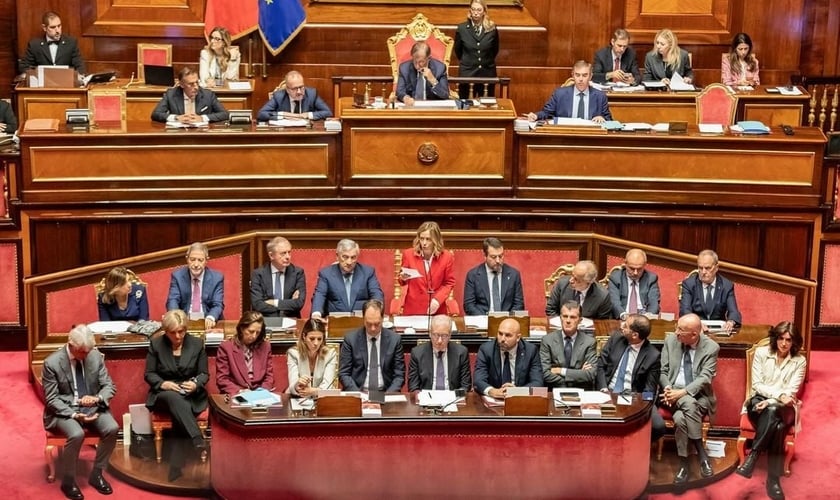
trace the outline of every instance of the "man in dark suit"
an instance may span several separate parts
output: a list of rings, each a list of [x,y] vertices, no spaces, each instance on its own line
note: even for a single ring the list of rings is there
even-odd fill
[[[680,464],[673,483],[684,486],[688,479],[688,447],[690,443],[697,452],[700,463],[700,472],[702,477],[710,477],[714,474],[702,441],[702,423],[705,415],[714,415],[716,408],[716,400],[712,386],[712,380],[715,376],[719,348],[718,344],[702,333],[702,324],[699,316],[689,313],[679,318],[675,334],[668,334],[662,346],[661,359],[660,385],[662,389],[660,404],[672,411],[675,428],[675,438]]]
[[[80,74],[85,74],[84,62],[81,56],[76,39],[68,35],[62,36],[62,21],[57,13],[50,11],[42,15],[42,28],[45,33],[45,37],[32,39],[29,43],[25,54],[20,63],[20,73],[44,65],[48,66],[52,65],[67,66],[73,68]]]
[[[562,304],[560,317],[562,322],[562,330],[555,330],[549,333],[542,339],[539,351],[543,378],[547,387],[576,387],[592,391],[596,375],[597,360],[594,336],[578,331],[579,325],[582,319],[580,303],[572,300]]]
[[[62,460],[62,476],[61,489],[67,498],[74,500],[82,500],[84,497],[75,480],[78,456],[84,439],[85,428],[94,430],[100,437],[93,468],[88,483],[103,495],[112,494],[112,488],[102,475],[102,471],[106,468],[116,443],[119,427],[109,411],[109,403],[116,390],[104,365],[104,357],[95,347],[94,335],[86,325],[74,327],[69,333],[67,344],[46,358],[43,364],[42,378],[45,406],[43,418],[45,429],[66,436]]]
[[[574,66],[572,74],[574,86],[563,86],[556,89],[544,106],[543,110],[537,113],[528,113],[529,121],[544,120],[551,120],[556,117],[584,119],[599,123],[612,119],[608,104],[607,97],[604,93],[590,86],[591,74],[591,64],[584,61],[578,61]]]
[[[475,367],[474,386],[477,393],[500,399],[504,398],[508,387],[543,387],[543,381],[537,347],[530,343],[521,340],[520,324],[513,318],[507,318],[500,323],[496,339],[485,342],[479,348]],[[511,361],[514,361],[515,369],[511,369]]]
[[[616,29],[610,41],[610,45],[599,50],[595,53],[593,67],[593,81],[600,84],[613,83],[624,83],[630,85],[638,84],[642,79],[634,49],[629,46],[630,34],[624,29]]]
[[[285,90],[276,90],[269,101],[259,110],[257,120],[262,121],[276,120],[285,118],[290,119],[301,118],[311,120],[321,120],[333,116],[331,109],[319,96],[315,88],[305,87],[303,75],[297,71],[289,71],[284,78]]]
[[[411,51],[412,60],[403,62],[399,65],[396,98],[407,106],[412,106],[415,100],[444,100],[449,98],[449,89],[446,64],[431,57],[431,50],[426,42],[419,41],[412,46]]]
[[[334,312],[345,312],[350,313],[356,310],[361,310],[364,303],[371,299],[383,301],[384,296],[374,268],[357,262],[360,252],[359,246],[355,241],[348,239],[341,239],[338,244],[336,251],[337,263],[325,267],[319,271],[318,280],[312,299],[311,317],[321,317]]]
[[[267,317],[289,317],[300,318],[306,295],[306,284],[304,270],[291,264],[291,244],[286,238],[278,236],[268,242],[267,247],[270,262],[252,271],[250,282],[251,308],[261,313]]]
[[[682,292],[680,302],[680,315],[691,313],[697,314],[702,320],[712,320],[725,321],[724,330],[728,333],[741,324],[741,315],[738,309],[733,282],[718,274],[718,256],[714,251],[706,249],[700,252],[697,259],[698,267],[698,273],[687,278],[682,283]]]
[[[389,392],[399,392],[405,381],[405,364],[400,336],[391,330],[382,327],[384,305],[380,300],[370,300],[363,305],[364,327],[349,333],[345,336],[341,346],[339,362],[339,379],[345,391],[366,391],[377,390]]]
[[[550,318],[560,314],[560,306],[570,300],[574,300],[580,303],[583,317],[595,319],[613,319],[612,305],[607,290],[600,286],[596,281],[598,270],[594,262],[587,260],[576,263],[570,276],[560,278],[550,294],[546,304],[546,316]]]
[[[502,242],[498,238],[488,237],[483,241],[483,249],[486,261],[472,269],[466,274],[464,290],[464,310],[466,315],[486,315],[491,312],[508,312],[524,310],[524,297],[520,274],[518,270],[504,263],[504,250]]]
[[[9,134],[13,134],[17,131],[18,125],[17,119],[9,103],[4,100],[0,100],[0,133]]]
[[[179,73],[179,86],[167,90],[153,111],[151,117],[153,121],[162,122],[177,122],[196,125],[203,123],[224,121],[228,119],[228,113],[221,104],[213,91],[199,87],[199,76],[197,71],[190,67],[183,67]]]
[[[468,392],[472,386],[469,357],[467,348],[458,343],[451,341],[452,319],[445,315],[437,315],[432,318],[429,337],[430,341],[412,348],[409,365],[409,391],[430,390],[452,390],[461,389]]]
[[[172,272],[170,282],[169,292],[166,303],[166,310],[179,309],[185,311],[191,318],[204,317],[206,329],[214,328],[217,320],[223,319],[224,299],[224,276],[219,272],[206,267],[209,256],[209,250],[205,244],[197,242],[190,245],[186,253],[186,266],[179,268]]]
[[[645,269],[646,263],[646,253],[640,249],[630,249],[626,254],[623,268],[614,270],[610,274],[608,282],[608,290],[613,310],[613,317],[620,318],[624,314],[643,313],[658,314],[660,310],[660,291],[658,283],[658,276],[654,273]]]

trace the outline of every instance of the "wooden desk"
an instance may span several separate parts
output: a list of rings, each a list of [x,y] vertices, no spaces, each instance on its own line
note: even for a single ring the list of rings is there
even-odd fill
[[[415,496],[422,498],[545,498],[548,491],[552,498],[635,498],[643,492],[648,481],[650,449],[650,403],[635,398],[631,406],[619,406],[617,416],[584,419],[577,415],[562,415],[555,409],[548,417],[504,417],[501,409],[487,409],[476,394],[470,393],[457,413],[433,416],[411,402],[383,404],[382,418],[323,418],[292,415],[287,395],[278,413],[257,415],[249,410],[233,409],[219,395],[211,397],[212,439],[211,481],[214,489],[222,498],[262,498],[302,497],[314,499],[370,498]],[[316,464],[322,476],[301,475],[307,464]],[[605,481],[591,470],[611,470],[615,480]],[[564,481],[558,479],[558,463],[562,464]],[[425,474],[436,480],[417,480]]]

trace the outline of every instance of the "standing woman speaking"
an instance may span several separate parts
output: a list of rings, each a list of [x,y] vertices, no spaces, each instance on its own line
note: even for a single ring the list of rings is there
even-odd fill
[[[497,76],[495,60],[499,50],[499,35],[495,24],[489,17],[486,0],[471,0],[468,19],[457,26],[455,35],[454,52],[459,61],[459,77],[489,77],[493,78]],[[459,88],[459,98],[464,99],[470,98],[469,83],[460,83]],[[484,95],[484,84],[474,84],[474,96],[479,97]],[[487,90],[487,96],[494,96],[494,85],[490,84]]]

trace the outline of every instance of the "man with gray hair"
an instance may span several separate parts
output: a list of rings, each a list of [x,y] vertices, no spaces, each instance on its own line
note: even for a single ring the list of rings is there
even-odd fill
[[[250,282],[251,308],[261,313],[265,317],[289,317],[300,318],[306,295],[306,283],[304,270],[291,263],[291,256],[292,246],[288,239],[281,236],[273,237],[267,244],[266,248],[270,262],[252,271]]]
[[[332,111],[324,101],[319,96],[315,88],[305,86],[303,75],[299,71],[291,70],[284,77],[285,89],[276,89],[267,103],[259,110],[257,119],[262,122],[266,121],[284,119],[297,119],[322,120],[332,116]]]
[[[343,239],[338,242],[336,252],[337,262],[321,269],[318,276],[318,281],[312,299],[311,316],[317,318],[336,312],[345,312],[349,313],[355,310],[361,310],[364,303],[372,298],[384,302],[384,296],[374,268],[358,262],[360,247],[355,241],[348,239]]]
[[[224,276],[219,272],[207,267],[207,263],[209,259],[209,251],[205,243],[195,242],[187,249],[186,256],[187,265],[174,270],[171,275],[169,291],[166,303],[166,311],[177,309],[183,310],[192,319],[204,319],[206,329],[213,328],[218,320],[223,319],[224,299]]]
[[[452,319],[445,315],[437,315],[432,318],[429,333],[430,341],[419,345],[412,349],[409,363],[409,383],[408,387],[410,392],[425,390],[454,390],[461,389],[468,392],[472,386],[472,380],[470,372],[469,356],[467,348],[458,343],[451,341]]]
[[[73,327],[68,336],[68,343],[46,358],[43,365],[42,378],[45,402],[43,419],[45,430],[66,436],[62,460],[62,475],[61,490],[68,499],[82,500],[84,496],[75,481],[76,465],[86,429],[92,430],[100,436],[93,468],[88,483],[103,495],[112,494],[112,488],[102,475],[102,471],[107,467],[110,456],[115,446],[119,427],[109,411],[109,403],[116,389],[104,365],[104,357],[96,348],[93,332],[85,325]]]
[[[690,276],[682,282],[679,312],[681,316],[691,313],[697,314],[703,320],[712,320],[725,321],[724,328],[727,334],[741,325],[741,314],[738,308],[735,296],[734,284],[728,279],[718,274],[718,255],[714,251],[707,249],[699,253],[697,259],[697,273]]]
[[[546,304],[546,316],[550,318],[560,315],[560,309],[561,305],[571,300],[576,301],[581,304],[582,317],[593,319],[613,319],[613,310],[609,295],[606,289],[597,283],[598,268],[591,260],[582,260],[575,265],[570,276],[563,276],[558,280],[549,297]]]

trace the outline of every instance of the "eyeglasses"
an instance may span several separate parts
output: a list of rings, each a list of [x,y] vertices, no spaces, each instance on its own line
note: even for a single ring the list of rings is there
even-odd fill
[[[304,84],[299,86],[295,87],[287,87],[288,90],[294,92],[303,91],[305,88]]]
[[[433,333],[429,335],[431,336],[430,337],[435,340],[446,340],[452,337],[451,336],[450,334],[437,334]]]

